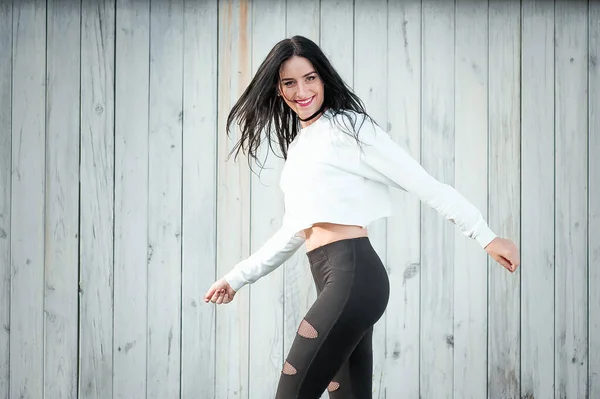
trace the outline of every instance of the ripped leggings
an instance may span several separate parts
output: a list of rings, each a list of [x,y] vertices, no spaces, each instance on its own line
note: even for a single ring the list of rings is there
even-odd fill
[[[318,295],[316,300],[302,321],[284,365],[277,390],[276,399],[318,399],[326,389],[331,399],[372,399],[372,342],[373,326],[384,313],[389,297],[389,282],[386,270],[367,237],[361,237],[333,242],[307,252]]]

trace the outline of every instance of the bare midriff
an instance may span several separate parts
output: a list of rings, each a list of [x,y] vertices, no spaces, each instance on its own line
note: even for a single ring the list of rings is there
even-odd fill
[[[367,229],[360,226],[335,224],[331,223],[315,223],[310,228],[303,230],[306,238],[306,250],[308,251],[336,241],[367,236]]]

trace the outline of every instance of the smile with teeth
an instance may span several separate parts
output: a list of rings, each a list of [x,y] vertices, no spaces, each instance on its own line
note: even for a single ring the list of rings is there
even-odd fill
[[[296,100],[295,102],[301,106],[301,107],[305,107],[311,104],[313,99],[314,99],[314,96],[304,100]]]

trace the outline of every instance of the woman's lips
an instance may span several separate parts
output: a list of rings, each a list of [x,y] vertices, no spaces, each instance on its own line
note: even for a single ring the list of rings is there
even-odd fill
[[[295,102],[302,107],[306,107],[310,105],[311,105],[312,102],[314,98],[314,96],[308,99],[302,100],[296,100]]]

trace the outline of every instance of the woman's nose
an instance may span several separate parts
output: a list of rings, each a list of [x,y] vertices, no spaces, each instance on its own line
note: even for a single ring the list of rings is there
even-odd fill
[[[298,83],[297,89],[297,97],[300,99],[304,99],[306,98],[308,93],[309,93],[309,89],[307,85],[303,83]]]

